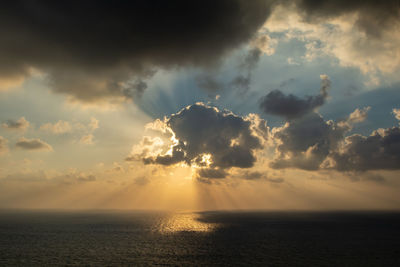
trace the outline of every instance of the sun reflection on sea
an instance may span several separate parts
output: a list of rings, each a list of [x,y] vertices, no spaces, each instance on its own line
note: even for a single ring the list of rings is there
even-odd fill
[[[212,223],[208,223],[199,221],[198,219],[200,215],[195,213],[176,213],[166,217],[162,219],[160,223],[157,228],[158,231],[163,233],[186,232],[184,231],[193,232],[210,232],[214,230],[218,227],[218,224]]]

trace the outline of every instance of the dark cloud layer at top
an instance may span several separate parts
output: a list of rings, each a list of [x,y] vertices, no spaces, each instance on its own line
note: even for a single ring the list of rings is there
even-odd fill
[[[0,77],[10,77],[28,74],[30,66],[50,74],[49,79],[55,90],[72,95],[77,98],[88,101],[107,96],[133,95],[125,89],[139,88],[139,95],[145,86],[141,84],[126,84],[131,77],[147,73],[152,68],[196,65],[205,66],[215,63],[222,56],[239,45],[248,41],[269,16],[269,1],[258,0],[250,1],[241,0],[195,1],[188,2],[183,0],[165,1],[156,0],[150,1],[48,1],[44,0],[34,1],[18,0],[0,4]]]
[[[383,31],[386,31],[399,26],[400,10],[400,4],[398,0],[386,0],[384,1],[368,0],[363,1],[359,0],[355,1],[341,0],[295,0],[297,6],[304,14],[305,20],[318,22],[323,21],[329,18],[337,17],[349,13],[358,13],[358,18],[356,22],[358,27],[370,36],[379,37]]]

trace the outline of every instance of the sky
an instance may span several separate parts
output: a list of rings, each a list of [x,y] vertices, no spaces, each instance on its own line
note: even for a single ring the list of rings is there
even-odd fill
[[[164,1],[35,1],[18,0],[0,4],[0,25],[0,209],[106,209],[185,210],[255,209],[274,210],[392,210],[400,208],[400,1],[264,0]]]

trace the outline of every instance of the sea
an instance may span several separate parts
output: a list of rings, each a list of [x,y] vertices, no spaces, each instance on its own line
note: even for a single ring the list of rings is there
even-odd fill
[[[400,212],[368,212],[364,211],[308,212],[292,211],[288,212],[254,211],[167,212],[143,211],[48,211],[4,210],[0,213],[0,266],[400,266]]]

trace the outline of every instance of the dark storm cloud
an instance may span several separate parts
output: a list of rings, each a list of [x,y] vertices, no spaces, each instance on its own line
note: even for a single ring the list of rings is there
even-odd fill
[[[280,141],[277,149],[278,157],[271,163],[271,167],[276,169],[287,168],[298,168],[308,170],[315,170],[319,169],[321,164],[329,154],[331,150],[335,149],[340,141],[344,138],[344,134],[349,130],[349,126],[346,124],[338,124],[332,121],[325,121],[318,113],[311,113],[301,118],[288,123],[274,134],[274,138]]]
[[[52,151],[52,147],[50,145],[43,141],[39,139],[33,139],[21,138],[15,143],[16,147],[26,150],[45,150]]]
[[[140,93],[146,86],[131,87],[127,84],[131,78],[146,74],[149,69],[160,67],[165,68],[190,65],[205,66],[216,63],[219,58],[238,46],[248,41],[267,18],[270,12],[270,2],[263,0],[246,1],[242,0],[195,1],[188,2],[182,0],[164,1],[159,0],[145,1],[57,1],[40,0],[36,1],[16,0],[1,4],[0,13],[0,77],[10,77],[29,74],[32,67],[49,74],[48,79],[56,91],[69,94],[79,99],[89,101],[104,97],[127,95],[126,88],[138,89]]]
[[[344,147],[338,152],[332,153],[331,157],[335,162],[334,168],[340,171],[357,171],[380,170],[400,170],[400,127],[392,127],[394,128],[383,129],[373,132],[371,135],[367,137],[357,134],[346,137]]]
[[[273,138],[278,144],[276,148],[277,157],[269,164],[274,169],[295,168],[307,170],[317,170],[323,168],[337,170],[343,172],[363,172],[371,170],[400,170],[400,128],[398,126],[386,129],[380,129],[375,131],[369,136],[363,136],[359,134],[355,134],[345,137],[345,136],[352,128],[354,124],[364,121],[370,108],[368,107],[362,109],[357,109],[344,120],[337,122],[324,120],[321,115],[313,112],[301,118],[290,121],[284,126],[273,130],[274,133]]]
[[[244,168],[248,168],[253,166],[256,160],[254,151],[263,147],[263,140],[262,131],[268,130],[265,121],[261,122],[257,121],[253,118],[245,118],[235,115],[228,111],[222,111],[215,108],[199,103],[187,107],[165,120],[165,124],[175,136],[177,143],[172,146],[172,153],[164,155],[159,154],[155,157],[144,157],[143,162],[149,164],[155,164],[170,165],[183,162],[189,165],[195,165],[208,169],[199,172],[201,176],[222,176],[221,170],[233,167]]]
[[[296,0],[295,2],[298,8],[303,14],[306,19],[311,22],[322,22],[328,18],[338,17],[339,16],[350,13],[357,13],[358,15],[356,25],[370,36],[380,37],[381,33],[398,26],[400,15],[400,4],[398,0],[391,0],[379,1],[373,0],[359,1],[337,0]]]
[[[170,165],[176,164],[178,163],[186,160],[185,158],[185,154],[182,147],[182,143],[178,145],[173,147],[172,155],[158,155],[155,159],[153,158],[143,158],[143,162],[146,164],[151,164]]]
[[[330,87],[330,81],[327,75],[321,75],[321,89],[319,94],[314,96],[308,96],[304,98],[301,98],[292,94],[286,95],[279,90],[274,90],[272,91],[262,98],[261,97],[260,108],[266,113],[275,115],[282,116],[289,120],[301,117],[313,111],[324,104],[328,96],[328,91]]]

